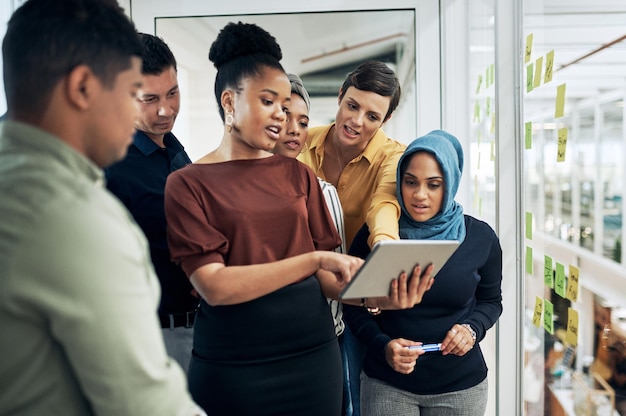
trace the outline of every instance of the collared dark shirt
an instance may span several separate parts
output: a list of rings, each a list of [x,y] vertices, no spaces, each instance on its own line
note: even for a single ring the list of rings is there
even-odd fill
[[[138,130],[134,136],[133,144],[129,147],[127,155],[123,160],[105,169],[108,189],[119,198],[128,209],[144,232],[149,242],[152,261],[161,284],[162,293],[159,309],[159,315],[194,311],[199,301],[191,295],[192,287],[182,269],[171,261],[167,240],[166,221],[164,209],[164,192],[167,175],[191,162],[182,145],[173,134],[169,133],[164,136],[165,148],[161,148],[144,133]]]

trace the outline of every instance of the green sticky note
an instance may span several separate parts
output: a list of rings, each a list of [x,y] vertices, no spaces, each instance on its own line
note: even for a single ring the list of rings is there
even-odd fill
[[[486,97],[486,113],[489,114],[491,113],[491,97],[487,96],[489,97]]]
[[[476,93],[477,95],[480,91],[481,86],[483,81],[483,78],[481,74],[479,74],[478,77],[477,87],[476,89]]]
[[[530,240],[532,240],[532,213],[530,212],[526,212],[525,217],[525,230],[526,238]]]
[[[545,255],[544,258],[544,284],[550,288],[554,288],[554,274],[552,266],[552,258],[549,256]]]
[[[544,327],[545,329],[548,333],[553,334],[554,332],[553,319],[553,315],[554,311],[552,303],[546,299],[544,299]]]
[[[526,84],[527,93],[530,93],[533,89],[534,84],[533,80],[534,72],[533,68],[533,64],[531,61],[531,63],[527,65],[527,70],[526,77],[527,75]]]
[[[475,101],[474,112],[474,116],[473,121],[477,123],[481,122],[480,121],[480,105],[478,100]]]
[[[525,125],[525,149],[531,149],[532,147],[532,122],[526,122]]]
[[[554,288],[556,293],[561,297],[565,298],[566,294],[566,279],[565,274],[564,265],[558,262],[556,264],[556,271],[555,284]]]
[[[526,272],[531,275],[533,274],[533,251],[532,247],[527,246],[526,249]]]

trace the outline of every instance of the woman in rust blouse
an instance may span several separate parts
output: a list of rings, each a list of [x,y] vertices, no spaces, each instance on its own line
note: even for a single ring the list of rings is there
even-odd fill
[[[173,259],[181,265],[203,299],[195,325],[194,347],[189,372],[189,385],[193,398],[211,415],[340,415],[342,395],[341,359],[326,296],[336,298],[339,291],[362,264],[361,259],[331,251],[341,243],[325,204],[317,179],[310,169],[296,160],[270,153],[285,125],[291,93],[289,79],[279,62],[283,55],[274,38],[259,26],[241,23],[227,23],[211,46],[209,57],[218,70],[215,85],[215,93],[225,128],[220,146],[196,162],[171,174],[166,185],[165,205],[168,224],[168,239]],[[390,308],[407,307],[419,301],[426,285],[407,284],[405,275],[392,285],[390,297],[376,300]]]

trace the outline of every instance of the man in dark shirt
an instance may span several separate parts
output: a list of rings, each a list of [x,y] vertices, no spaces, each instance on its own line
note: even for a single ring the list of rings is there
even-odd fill
[[[136,100],[139,115],[135,123],[136,132],[126,158],[106,170],[107,186],[127,207],[146,235],[149,242],[152,261],[161,284],[161,298],[159,313],[167,352],[187,371],[191,355],[193,334],[193,326],[198,300],[189,281],[180,267],[171,262],[166,235],[166,220],[164,210],[164,188],[168,174],[191,162],[182,145],[171,132],[180,106],[180,99],[176,61],[170,49],[160,38],[147,34],[141,34],[144,50],[142,73],[143,85],[138,92]]]

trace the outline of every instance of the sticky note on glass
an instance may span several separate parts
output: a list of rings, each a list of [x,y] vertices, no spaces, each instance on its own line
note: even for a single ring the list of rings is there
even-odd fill
[[[491,113],[491,97],[487,96],[489,97],[486,97],[486,113],[489,114]]]
[[[559,85],[557,88],[556,104],[555,111],[555,118],[558,118],[563,116],[564,114],[565,96],[566,87],[566,83]]]
[[[579,285],[579,270],[577,267],[570,265],[569,268],[569,277],[567,285],[566,298],[572,301],[572,302],[576,302],[578,297]]]
[[[533,90],[534,82],[533,83],[534,70],[533,63],[531,63],[527,65],[526,70],[527,68],[526,75],[526,85],[527,93],[529,93]]]
[[[549,333],[552,334],[554,333],[553,320],[553,311],[554,313],[553,304],[547,300],[548,299],[544,300],[544,317],[543,321],[545,330]]]
[[[477,88],[476,89],[476,94],[478,94],[482,85],[483,79],[483,77],[480,73],[478,76]]]
[[[530,212],[526,212],[525,215],[525,234],[527,239],[532,240],[532,213]]]
[[[552,258],[549,256],[545,255],[544,258],[544,284],[550,288],[554,288],[554,273],[552,265]]]
[[[541,324],[541,320],[543,309],[543,299],[537,296],[536,299],[535,304],[532,321],[533,325],[534,325],[539,328]]]
[[[494,113],[493,111],[491,114],[491,122],[490,133],[495,133],[496,115],[495,111]],[[496,158],[492,159],[495,160],[495,159]],[[494,154],[495,156],[495,153]]]
[[[490,143],[490,159],[491,161],[495,161],[495,143],[496,142],[492,141]],[[495,121],[495,114],[492,118],[492,121]]]
[[[474,116],[473,121],[479,123],[480,121],[480,105],[478,100],[475,101],[474,112]]]
[[[526,249],[526,271],[527,273],[532,275],[533,273],[533,251],[532,247],[527,246]]]
[[[489,73],[492,85],[495,84],[495,64],[491,64],[489,68]]]
[[[525,125],[525,149],[531,149],[532,147],[532,122],[526,122]]]
[[[557,162],[564,162],[565,160],[568,136],[568,128],[562,128],[558,129],[557,150]]]
[[[572,346],[577,346],[578,336],[578,312],[572,308],[568,308],[567,328],[566,333],[566,342]]]
[[[531,57],[532,53],[533,41],[533,35],[532,33],[528,35],[527,34],[526,41],[524,57],[524,62],[526,63],[530,62]]]
[[[533,83],[533,87],[536,88],[540,86],[543,66],[543,57],[539,57],[535,62],[535,69]]]
[[[554,62],[554,50],[551,50],[551,51],[547,53],[546,58],[545,72],[544,79],[544,84],[550,82],[552,79],[553,70]]]
[[[555,284],[554,288],[556,293],[561,297],[565,298],[566,292],[566,280],[565,276],[564,265],[557,262],[556,265],[556,271]]]

